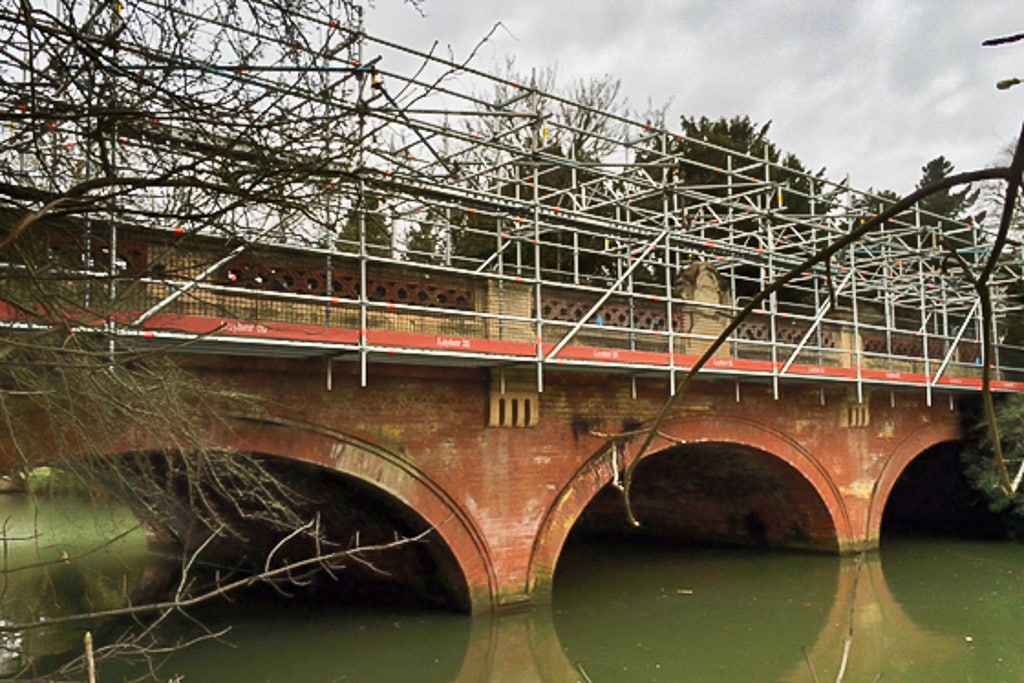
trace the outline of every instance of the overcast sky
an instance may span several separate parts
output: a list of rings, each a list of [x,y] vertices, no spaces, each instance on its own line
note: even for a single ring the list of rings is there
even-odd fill
[[[463,59],[497,21],[503,24],[473,63],[491,72],[511,54],[521,72],[556,66],[559,82],[608,74],[621,80],[633,112],[670,102],[668,124],[676,131],[679,114],[714,117],[746,114],[759,124],[772,119],[770,137],[786,152],[793,152],[814,170],[826,166],[829,177],[839,180],[848,173],[855,187],[911,191],[920,177],[922,164],[943,154],[961,171],[994,164],[1017,135],[1024,117],[1024,86],[998,92],[996,80],[1024,76],[1024,43],[983,49],[983,39],[1024,32],[1024,1],[1013,0],[424,0],[422,17],[399,0],[377,0],[367,19],[368,33],[425,50],[436,40]]]

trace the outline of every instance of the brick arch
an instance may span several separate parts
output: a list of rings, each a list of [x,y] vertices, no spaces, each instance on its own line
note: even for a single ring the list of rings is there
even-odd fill
[[[772,455],[788,464],[805,478],[817,494],[832,521],[840,551],[854,543],[854,534],[849,514],[838,487],[816,458],[793,439],[774,429],[757,422],[734,416],[685,416],[668,420],[660,430],[671,439],[656,438],[644,456],[646,458],[683,443],[719,443],[743,446]],[[550,589],[556,564],[568,534],[584,509],[603,488],[612,481],[614,474],[610,459],[599,451],[581,466],[559,493],[542,522],[535,541],[529,567],[527,590],[533,593]],[[640,444],[635,442],[630,446],[637,449]]]
[[[497,581],[488,544],[471,518],[443,488],[408,459],[364,438],[300,421],[282,418],[260,418],[236,417],[227,425],[213,430],[208,436],[206,447],[228,449],[309,463],[339,472],[367,483],[388,494],[423,518],[446,544],[459,567],[468,590],[469,610],[474,613],[490,612],[497,603]]]
[[[888,500],[896,483],[908,465],[915,459],[929,449],[943,443],[958,441],[963,437],[958,424],[950,423],[941,424],[930,423],[923,426],[902,440],[892,452],[883,465],[872,491],[866,524],[866,541],[870,544],[877,544],[880,537],[881,523]]]

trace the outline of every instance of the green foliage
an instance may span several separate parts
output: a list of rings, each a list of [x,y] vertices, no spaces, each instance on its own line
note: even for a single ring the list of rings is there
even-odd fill
[[[1002,341],[1007,345],[1024,346],[1024,317],[1019,310],[1024,307],[1024,282],[1019,280],[1008,287],[1008,294],[1012,305],[1018,309],[1007,313],[1001,323],[1001,329],[1006,333]]]
[[[970,212],[977,202],[980,193],[968,186],[958,191],[947,190],[932,194],[920,202],[920,207],[926,211],[950,217],[952,221],[942,221],[942,226],[960,224],[970,219]],[[952,174],[956,167],[952,162],[941,155],[926,163],[922,168],[922,176],[917,186],[918,189],[945,178]],[[932,219],[927,217],[926,222],[931,223]]]
[[[1005,516],[1012,535],[1024,539],[1024,496],[1021,492],[1011,494],[1005,490],[993,449],[992,433],[983,422],[974,431],[962,455],[962,459],[965,475],[975,489],[985,496],[990,509]],[[1024,457],[1024,394],[1015,394],[1005,398],[996,405],[996,416],[1004,455],[1012,478]]]
[[[784,194],[785,210],[790,214],[810,214],[810,196],[821,194],[824,169],[813,175],[806,175],[810,171],[797,156],[791,153],[785,153],[768,138],[771,120],[761,126],[746,115],[715,119],[682,116],[680,122],[684,135],[674,140],[670,151],[684,154],[688,160],[679,170],[682,183],[689,185],[719,185],[725,182],[722,172],[728,168],[728,157],[731,152],[738,152],[762,161],[766,160],[782,167],[774,169],[769,181],[790,190]],[[718,189],[711,194],[724,194],[724,190]]]
[[[451,248],[454,255],[460,258],[469,259],[473,261],[482,261],[492,254],[496,248],[496,239],[500,227],[498,219],[491,215],[470,212],[462,210],[454,210],[448,218],[451,222]]]
[[[890,190],[875,190],[872,186],[864,194],[855,196],[852,202],[852,208],[871,213],[879,213],[901,199],[900,195],[894,191]]]
[[[360,241],[360,228],[365,227],[365,242],[368,253],[375,255],[386,255],[390,254],[392,240],[391,228],[382,211],[382,202],[380,197],[365,191],[356,207],[350,213],[347,220],[338,237],[339,244],[338,248],[343,251],[355,251]]]
[[[727,233],[759,232],[758,213],[745,211],[748,206],[756,203],[757,208],[782,212],[800,221],[799,230],[814,231],[817,221],[810,218],[812,211],[812,198],[822,198],[824,186],[824,168],[813,175],[796,155],[783,152],[768,136],[772,121],[760,124],[743,115],[730,118],[681,117],[682,136],[653,137],[636,154],[636,161],[652,180],[659,183],[663,172],[660,162],[669,154],[682,159],[671,172],[676,184],[686,186],[708,200],[709,216],[728,216],[731,220],[727,227],[707,222],[702,233],[712,240],[725,237]],[[753,296],[759,289],[757,269],[739,269],[742,279],[736,292],[740,296]],[[638,204],[649,210],[658,210],[661,199],[657,197]],[[744,168],[757,165],[756,176]],[[655,281],[661,276],[653,269],[650,275]],[[771,168],[765,177],[764,162]]]
[[[424,263],[442,262],[445,243],[445,236],[443,228],[435,224],[424,222],[417,222],[406,232],[405,241],[406,258],[410,261]]]

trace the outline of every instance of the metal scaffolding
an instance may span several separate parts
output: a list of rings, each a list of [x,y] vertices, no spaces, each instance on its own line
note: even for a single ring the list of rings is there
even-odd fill
[[[534,80],[522,82],[375,37],[329,16],[296,16],[305,32],[262,53],[263,61],[232,61],[232,54],[170,53],[147,43],[147,14],[166,10],[158,0],[141,0],[93,25],[97,42],[116,29],[119,39],[101,70],[76,70],[48,35],[46,18],[15,32],[0,67],[7,82],[27,81],[26,64],[49,57],[52,83],[39,85],[32,107],[4,91],[12,125],[0,133],[0,146],[20,153],[3,167],[3,182],[46,195],[98,177],[153,178],[166,169],[187,167],[219,189],[207,191],[199,181],[180,191],[170,182],[117,182],[116,215],[85,214],[81,270],[110,283],[105,294],[114,302],[117,282],[129,272],[122,250],[144,229],[185,254],[194,239],[195,267],[135,274],[160,295],[117,323],[117,335],[136,338],[153,318],[188,300],[238,295],[323,309],[319,326],[341,325],[346,306],[358,312],[356,340],[249,339],[249,352],[360,358],[365,379],[368,358],[385,355],[367,333],[388,316],[432,317],[440,306],[451,319],[481,322],[487,339],[529,339],[536,347],[530,359],[503,352],[473,353],[451,348],[403,349],[402,357],[535,367],[540,390],[545,366],[592,366],[667,375],[674,390],[678,358],[715,336],[694,323],[695,310],[710,319],[731,315],[779,274],[799,265],[882,208],[884,200],[767,156],[756,157],[673,132],[661,122],[643,122],[539,90]],[[977,294],[956,269],[981,267],[992,245],[984,224],[958,222],[917,208],[896,218],[768,297],[755,319],[729,339],[729,357],[767,361],[758,371],[777,387],[800,366],[844,365],[860,391],[868,367],[890,371],[888,384],[900,385],[899,369],[925,376],[925,391],[980,360],[981,314]],[[138,76],[157,74],[164,88],[198,93],[189,102],[210,102],[210,117],[173,109],[169,99],[112,123],[101,105]],[[401,273],[408,282],[466,280],[466,291],[487,291],[488,307],[403,298],[379,283],[381,272]],[[1006,253],[991,281],[998,340],[1006,317],[1021,314],[1006,290],[1021,278],[1021,253]],[[572,346],[607,346],[612,337],[623,350],[664,352],[667,362],[587,360],[565,353]],[[711,264],[722,298],[696,300],[680,290],[680,278],[697,264]],[[241,44],[258,29],[181,11],[201,35],[231,34]],[[1003,347],[994,361],[1011,380],[1020,365],[1020,349]],[[304,282],[266,259],[320,264]],[[246,104],[235,109],[237,120],[216,116],[218,98]],[[96,161],[106,144],[115,148],[116,170]],[[709,371],[740,375],[753,370],[722,365]],[[245,201],[223,202],[230,181]],[[201,220],[180,207],[203,206]],[[837,348],[853,358],[836,360]]]

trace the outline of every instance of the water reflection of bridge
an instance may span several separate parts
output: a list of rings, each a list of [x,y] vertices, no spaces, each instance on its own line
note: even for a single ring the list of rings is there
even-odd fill
[[[312,627],[302,607],[280,606],[296,620],[294,642],[286,619],[277,633],[267,633],[265,608],[239,609],[229,620],[241,619],[231,649],[219,643],[178,654],[169,665],[174,671],[256,671],[274,679],[294,674],[297,657],[308,663],[310,672],[405,676],[414,667],[423,681],[554,683],[594,680],[837,680],[841,668],[847,681],[898,680],[964,680],[983,671],[1000,670],[1011,680],[1020,660],[982,663],[967,635],[977,637],[986,656],[1015,641],[1012,632],[996,636],[993,625],[1012,619],[1014,587],[1002,577],[1019,558],[1019,551],[1002,564],[981,549],[978,560],[963,563],[972,546],[936,552],[919,542],[893,567],[896,577],[886,577],[884,553],[837,560],[819,556],[770,556],[732,552],[681,551],[675,560],[667,551],[620,553],[578,547],[570,555],[553,606],[498,616],[482,615],[471,620],[440,613],[395,614],[378,624],[375,616],[317,616]],[[57,564],[44,569],[50,579],[25,571],[10,574],[8,588],[18,600],[5,602],[2,622],[23,618],[22,608],[56,618],[75,608],[75,601],[55,600],[61,582],[78,581],[96,605],[119,606],[126,596],[117,590],[122,572],[129,572],[128,588],[136,585],[139,570],[154,563],[140,554],[128,564]],[[81,641],[77,629],[45,628],[27,633],[20,643],[24,655],[42,659],[76,651]],[[366,656],[384,642],[403,653],[401,659]],[[962,602],[973,602],[1006,599],[1006,606],[982,605],[966,619]],[[936,601],[949,603],[945,610],[920,609]],[[956,577],[966,570],[975,573],[967,582]],[[936,560],[948,569],[934,573]],[[264,645],[267,637],[274,637],[275,647]],[[956,554],[962,563],[947,564]]]
[[[847,681],[898,680],[947,680],[951,671],[969,672],[970,666],[961,662],[969,646],[962,637],[934,630],[909,618],[888,586],[879,556],[869,555],[833,564],[817,557],[818,568],[803,566],[789,582],[766,577],[772,562],[747,557],[748,570],[762,574],[761,590],[751,590],[742,582],[722,580],[739,593],[726,613],[707,613],[709,602],[699,597],[705,587],[699,579],[688,577],[685,592],[670,584],[659,600],[664,608],[660,611],[638,597],[628,609],[610,607],[598,591],[594,609],[576,603],[571,614],[544,610],[475,622],[459,681],[513,680],[546,683],[593,680],[743,680],[838,681],[841,668]],[[731,579],[738,569],[724,565],[720,569]],[[747,610],[742,604],[748,591],[753,602]]]

